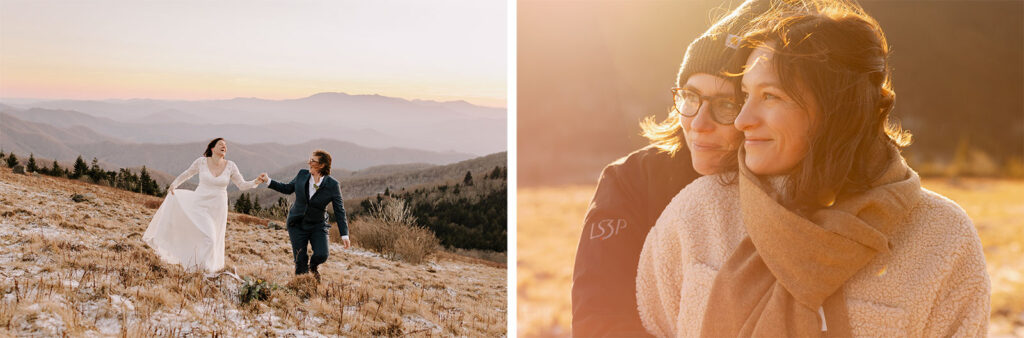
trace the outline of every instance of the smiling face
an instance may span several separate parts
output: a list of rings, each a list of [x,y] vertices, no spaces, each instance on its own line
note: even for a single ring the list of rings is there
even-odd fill
[[[310,172],[315,173],[320,173],[322,168],[323,168],[323,164],[320,163],[320,157],[315,154],[313,154],[308,161]]]
[[[226,141],[222,140],[219,140],[211,150],[214,155],[215,156],[222,157],[226,155]]]
[[[692,165],[697,172],[703,175],[708,175],[720,172],[728,161],[734,161],[735,152],[742,138],[742,133],[731,125],[719,124],[712,119],[711,102],[703,101],[696,115],[692,117],[680,116],[680,123],[683,129],[687,146],[691,153]],[[734,97],[734,87],[723,78],[703,73],[691,75],[683,87],[707,98],[718,97]]]
[[[765,47],[759,47],[752,52],[746,63],[746,70],[742,79],[742,89],[747,98],[741,111],[734,124],[735,128],[743,132],[745,153],[745,164],[754,173],[760,175],[778,175],[790,173],[804,158],[808,150],[813,121],[813,116],[817,115],[817,105],[812,102],[804,106],[811,107],[811,112],[799,104],[793,96],[784,91],[773,65],[773,53]],[[810,93],[802,93],[801,97],[812,99]]]

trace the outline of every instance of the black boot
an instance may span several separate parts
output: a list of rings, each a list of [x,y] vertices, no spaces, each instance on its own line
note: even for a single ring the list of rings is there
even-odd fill
[[[310,269],[316,280],[319,282],[321,281],[321,276],[318,270],[318,265],[312,265]]]

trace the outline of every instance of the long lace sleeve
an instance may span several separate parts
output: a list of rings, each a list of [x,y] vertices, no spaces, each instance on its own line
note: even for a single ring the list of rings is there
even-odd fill
[[[199,172],[200,168],[200,165],[202,165],[204,157],[200,157],[195,160],[190,166],[190,167],[178,176],[170,185],[169,189],[172,190],[176,189],[178,186],[188,180]]]
[[[245,181],[243,177],[234,162],[229,161],[229,170],[231,170],[230,177],[231,181],[241,190],[246,190],[254,188],[259,185],[255,179],[250,181]]]

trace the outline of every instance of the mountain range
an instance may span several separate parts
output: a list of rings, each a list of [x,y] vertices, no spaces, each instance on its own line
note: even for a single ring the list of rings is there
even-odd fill
[[[45,123],[60,127],[83,126],[112,137],[140,143],[185,143],[212,139],[213,135],[242,143],[299,143],[319,139],[347,141],[370,147],[400,147],[439,151],[451,151],[482,155],[506,150],[507,120],[505,109],[472,105],[464,101],[442,102],[404,99],[375,95],[351,95],[343,93],[319,93],[305,98],[284,100],[271,100],[255,98],[238,98],[226,100],[184,101],[141,99],[93,101],[81,100],[33,101],[23,100],[6,100],[0,110],[25,121]]]
[[[88,162],[92,158],[98,158],[106,170],[146,166],[150,169],[174,176],[183,171],[197,158],[201,156],[207,141],[171,144],[151,143],[139,143],[103,134],[78,124],[67,124],[63,127],[45,123],[25,121],[7,112],[0,112],[0,147],[6,153],[15,153],[26,158],[29,153],[41,158],[56,159],[61,162],[71,162],[80,155]],[[273,172],[306,161],[314,149],[324,149],[333,155],[333,167],[353,171],[381,165],[410,163],[445,164],[473,158],[472,154],[453,152],[442,152],[393,147],[387,148],[370,148],[350,142],[330,139],[315,139],[296,144],[264,143],[245,144],[229,141],[227,157],[236,163],[244,176],[250,178],[261,172]],[[89,119],[71,112],[61,120],[69,121],[71,117]]]

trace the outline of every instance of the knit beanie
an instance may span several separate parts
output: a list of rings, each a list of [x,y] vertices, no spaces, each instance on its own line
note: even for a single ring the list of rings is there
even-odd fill
[[[711,26],[708,30],[689,45],[687,49],[677,77],[678,85],[684,84],[692,74],[705,73],[718,76],[729,64],[734,55],[740,48],[741,37],[748,23],[755,18],[764,13],[771,7],[770,0],[747,0],[734,10]]]

